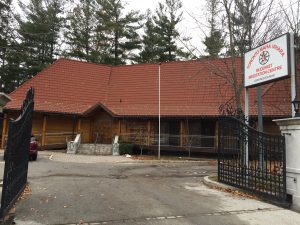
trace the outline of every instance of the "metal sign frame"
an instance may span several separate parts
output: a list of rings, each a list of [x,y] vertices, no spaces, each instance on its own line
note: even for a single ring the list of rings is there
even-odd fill
[[[251,88],[274,82],[280,80],[286,79],[290,77],[291,75],[291,45],[291,35],[293,34],[287,33],[284,34],[279,36],[249,51],[245,53],[243,63],[244,63],[243,68],[244,80],[244,84],[243,84],[245,88]],[[266,81],[264,81],[254,84],[246,86],[246,63],[245,56],[246,54],[259,49],[264,46],[283,37],[286,36],[287,42],[287,74],[278,78],[271,79]]]

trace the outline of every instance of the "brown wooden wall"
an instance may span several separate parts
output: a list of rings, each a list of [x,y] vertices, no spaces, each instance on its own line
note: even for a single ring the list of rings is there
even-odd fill
[[[77,132],[80,132],[82,135],[82,143],[90,143],[91,141],[91,119],[89,118],[79,118],[77,121]]]
[[[92,126],[91,141],[94,142],[101,143],[105,143],[107,144],[112,143],[113,133],[117,128],[115,127],[116,125],[113,118],[105,111],[99,109],[90,116],[92,121],[92,123],[91,128]]]
[[[91,118],[80,118],[72,116],[64,115],[53,115],[55,114],[50,115],[39,113],[34,113],[33,117],[32,132],[35,136],[38,141],[40,142],[41,146],[52,146],[54,147],[59,146],[63,147],[66,146],[67,141],[70,141],[74,139],[77,133],[82,133],[82,143],[90,143],[91,125]],[[15,119],[18,117],[18,113],[6,113],[6,117],[9,118]],[[4,127],[3,132],[7,135],[7,127]],[[4,146],[1,139],[1,147],[5,147]]]
[[[82,143],[94,143],[98,132],[98,143],[112,143],[113,137],[118,134],[123,137],[136,133],[143,133],[143,141],[149,146],[154,139],[154,135],[158,133],[158,119],[122,119],[114,118],[104,110],[100,109],[87,117],[78,117],[63,115],[48,115],[40,113],[34,113],[32,132],[40,142],[43,145],[65,144],[75,138],[76,133],[82,133]],[[188,123],[190,128],[189,135],[200,135],[217,136],[217,125],[216,120],[202,119],[195,120],[178,119],[170,120],[162,119],[162,126],[165,132],[169,132],[173,125],[169,125],[176,122],[176,132],[172,131],[172,135],[176,135],[180,136],[179,146],[183,146],[186,145],[186,139],[183,137],[188,134]],[[280,133],[279,128],[275,123],[270,120],[264,120],[264,131],[270,133]],[[15,119],[18,117],[18,113],[10,113],[12,112],[4,114],[6,118],[11,118]],[[3,123],[3,128],[2,133],[7,134],[7,119],[5,119]],[[3,136],[0,147],[5,147],[2,143],[5,136]],[[215,140],[215,146],[217,146],[217,137]]]
[[[274,134],[279,134],[281,133],[280,130],[279,126],[274,122],[270,120],[266,120],[268,121],[264,121],[264,132]]]

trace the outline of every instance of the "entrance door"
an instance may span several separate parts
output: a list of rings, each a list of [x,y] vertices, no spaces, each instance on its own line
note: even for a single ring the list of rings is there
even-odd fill
[[[97,114],[94,118],[93,131],[93,142],[95,143],[108,144],[112,143],[112,119],[106,112],[102,111],[101,112]]]

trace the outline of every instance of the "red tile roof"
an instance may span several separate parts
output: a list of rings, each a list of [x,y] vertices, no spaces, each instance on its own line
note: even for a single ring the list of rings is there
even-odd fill
[[[27,89],[32,86],[36,89],[35,111],[75,114],[86,114],[99,105],[115,116],[158,116],[158,64],[147,64],[120,66],[109,66],[64,59],[60,59],[22,85],[9,95],[13,99],[5,108],[13,110],[19,109]],[[188,61],[161,63],[161,116],[219,116],[219,106],[233,98],[233,90],[230,84],[230,80],[226,80],[221,76],[230,74],[230,59],[221,59],[213,60],[204,59],[196,61]],[[291,113],[290,87],[289,80],[284,80],[263,86],[263,116],[285,116]],[[255,89],[250,90],[250,114],[254,115],[257,113]],[[241,68],[241,60],[237,58],[237,68]],[[241,70],[239,70],[239,82],[241,82]]]

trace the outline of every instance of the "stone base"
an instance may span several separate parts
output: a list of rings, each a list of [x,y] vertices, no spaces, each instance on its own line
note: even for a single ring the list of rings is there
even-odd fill
[[[293,203],[291,208],[296,211],[300,212],[300,196],[293,195],[293,200],[292,198]]]
[[[112,155],[112,145],[110,144],[81,144],[78,150],[77,149],[77,154],[90,155]]]

